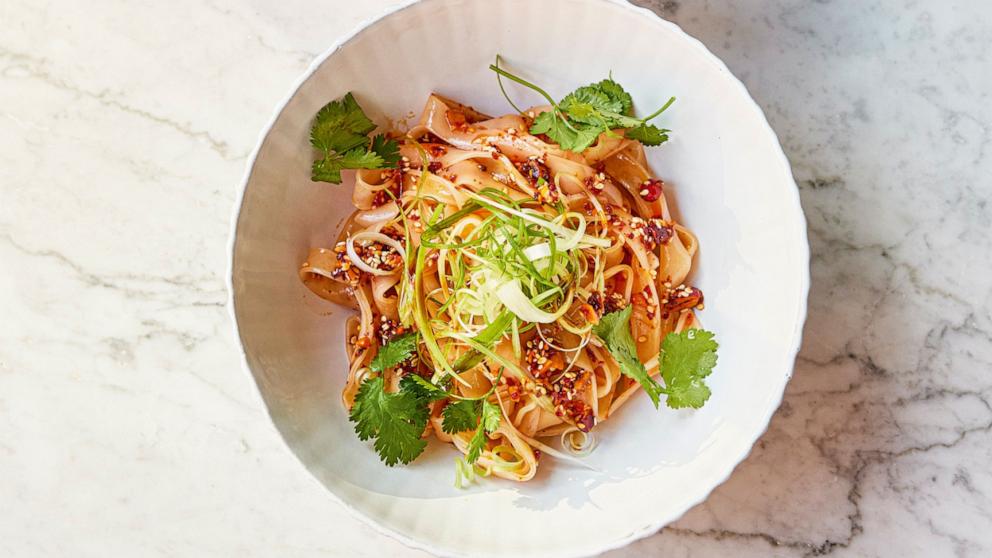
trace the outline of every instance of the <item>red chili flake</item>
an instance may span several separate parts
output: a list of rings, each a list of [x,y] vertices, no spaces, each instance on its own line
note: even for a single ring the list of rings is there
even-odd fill
[[[603,304],[602,297],[598,291],[592,293],[587,299],[587,303],[595,310],[597,314],[601,313],[603,309]]]
[[[502,377],[506,380],[507,392],[508,396],[511,400],[515,402],[519,400],[522,394],[522,388],[519,381],[515,378],[509,377]]]
[[[443,145],[435,143],[428,145],[425,149],[432,158],[439,158],[447,153],[447,148]]]
[[[536,184],[542,177],[546,183],[551,183],[550,171],[544,163],[535,158],[531,158],[517,165],[517,166],[520,171],[532,184]]]
[[[402,191],[401,186],[402,180],[397,178],[396,182],[385,189],[377,191],[373,197],[372,204],[375,208],[381,206],[399,197]],[[398,170],[390,172],[390,176],[384,176],[387,180],[391,180],[399,174]],[[387,189],[392,195],[391,197],[386,191]]]
[[[674,233],[672,226],[659,219],[651,219],[648,224],[644,227],[645,243],[652,249],[657,246],[667,244],[671,239]]]
[[[528,369],[535,378],[544,378],[552,375],[564,368],[564,358],[561,352],[553,349],[542,341],[534,341],[528,342],[527,349],[525,353],[525,360],[528,365]]]
[[[679,286],[666,292],[665,297],[662,301],[663,306],[665,310],[663,317],[667,318],[669,313],[694,308],[703,304],[704,298],[702,291],[695,287],[688,287],[684,285]]]
[[[428,171],[432,173],[436,173],[438,171],[442,168],[442,166],[441,162],[437,161],[433,161],[428,164]]]
[[[648,301],[647,297],[642,290],[642,292],[638,292],[633,294],[631,299],[631,303],[636,306],[646,306]]]
[[[588,432],[592,429],[595,424],[595,416],[590,412],[585,412],[581,417],[576,420],[577,426],[580,430],[584,432]]]
[[[573,393],[573,398],[568,400],[567,395],[562,395],[556,407],[556,415],[564,418],[566,417],[572,420],[581,431],[585,432],[589,432],[595,424],[595,417],[592,412],[591,408],[578,398],[574,396],[574,392],[567,392],[563,391],[562,393]]]
[[[663,189],[663,181],[656,179],[650,179],[641,184],[639,194],[646,202],[652,202],[656,201],[661,197]]]
[[[604,313],[610,313],[621,310],[627,306],[627,302],[624,297],[624,296],[619,293],[615,292],[608,295],[604,304]]]

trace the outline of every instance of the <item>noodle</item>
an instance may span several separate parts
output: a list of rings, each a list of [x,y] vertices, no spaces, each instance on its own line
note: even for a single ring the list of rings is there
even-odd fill
[[[702,292],[685,284],[699,243],[694,235],[672,219],[660,182],[651,176],[641,144],[617,134],[604,134],[581,154],[566,150],[528,132],[532,117],[547,107],[494,119],[438,95],[430,95],[419,122],[399,145],[401,161],[397,169],[357,171],[352,199],[356,211],[334,246],[312,249],[298,272],[302,281],[315,295],[360,311],[347,325],[349,372],[341,399],[351,409],[361,382],[376,375],[373,357],[400,331],[420,330],[422,344],[412,364],[383,370],[387,392],[396,392],[403,375],[418,374],[428,381],[449,375],[448,388],[458,401],[489,401],[501,410],[500,426],[485,434],[477,462],[458,461],[459,480],[491,475],[519,482],[534,478],[542,454],[570,460],[595,449],[594,425],[610,418],[642,385],[621,373],[619,364],[591,331],[602,315],[632,306],[630,325],[638,356],[652,376],[659,374],[658,349],[667,334],[699,326],[694,312],[702,307]],[[474,431],[444,432],[443,410],[451,399],[431,401],[425,436],[433,435],[467,455]],[[479,341],[503,318],[509,324],[490,341]],[[554,436],[560,438],[564,453],[548,447]],[[661,195],[646,194],[657,187]]]

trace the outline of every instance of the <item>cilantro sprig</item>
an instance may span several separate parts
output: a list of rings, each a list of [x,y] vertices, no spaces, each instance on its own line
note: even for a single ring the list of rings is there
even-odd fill
[[[420,377],[412,373],[401,380],[399,392],[387,393],[381,373],[407,360],[416,353],[418,338],[416,331],[393,338],[380,348],[368,367],[380,376],[363,381],[357,392],[349,418],[355,425],[355,431],[361,440],[375,439],[374,447],[385,464],[391,467],[398,462],[409,463],[422,453],[427,444],[422,437],[429,415],[428,403],[437,397],[430,389],[416,382]]]
[[[630,94],[618,83],[610,78],[578,88],[557,102],[542,88],[499,67],[501,57],[497,56],[496,63],[489,66],[496,73],[500,88],[506,96],[501,77],[505,77],[540,93],[553,108],[536,116],[529,131],[533,134],[544,134],[559,144],[562,149],[580,152],[594,144],[601,134],[615,135],[614,129],[626,129],[625,137],[636,140],[647,146],[655,146],[668,141],[668,130],[647,123],[661,114],[674,103],[676,97],[671,97],[663,106],[645,118],[633,117],[633,103]]]
[[[476,429],[470,441],[466,458],[468,465],[476,462],[480,456],[487,438],[486,434],[495,432],[499,427],[501,412],[499,406],[484,399],[478,400],[463,400],[448,404],[442,412],[442,431],[451,434]]]
[[[360,440],[374,439],[374,447],[384,464],[392,466],[399,462],[407,465],[424,451],[427,442],[421,438],[430,414],[430,403],[437,400],[455,399],[443,409],[442,429],[448,433],[476,430],[469,444],[467,460],[469,464],[477,461],[485,444],[487,433],[493,433],[499,427],[500,411],[498,406],[488,401],[502,372],[497,375],[497,381],[487,393],[475,398],[462,397],[416,374],[408,374],[401,379],[399,391],[387,393],[381,372],[400,364],[416,355],[419,338],[417,331],[395,337],[381,347],[370,363],[369,370],[380,375],[363,381],[357,392],[349,418],[355,425],[355,430]]]
[[[659,406],[660,396],[664,392],[664,388],[648,374],[647,370],[637,357],[636,346],[632,336],[629,322],[633,306],[629,305],[622,310],[606,314],[601,319],[593,328],[593,332],[603,341],[610,353],[617,362],[623,374],[639,382],[652,401],[656,408]]]
[[[660,395],[665,394],[667,406],[674,409],[690,407],[701,408],[712,394],[704,380],[711,372],[717,361],[717,345],[712,332],[699,329],[691,329],[678,333],[669,333],[662,342],[659,357],[659,364],[664,386],[652,378],[638,358],[630,327],[631,305],[624,309],[604,315],[593,331],[603,342],[618,364],[622,373],[640,383],[657,408],[660,403]]]
[[[386,393],[384,379],[380,376],[368,379],[361,384],[349,417],[351,421],[356,423],[355,430],[361,440],[375,439],[373,446],[386,466],[392,466],[399,462],[406,464],[410,463],[424,451],[427,443],[422,437],[429,417],[428,398],[413,382],[401,382],[400,390],[395,393]]]
[[[381,169],[395,167],[399,160],[399,147],[396,141],[388,139],[382,134],[374,136],[370,142],[368,135],[377,127],[365,114],[350,91],[343,98],[330,102],[317,112],[311,129],[310,140],[312,145],[322,156],[314,161],[312,168],[312,180],[339,184],[342,180],[341,169]]]

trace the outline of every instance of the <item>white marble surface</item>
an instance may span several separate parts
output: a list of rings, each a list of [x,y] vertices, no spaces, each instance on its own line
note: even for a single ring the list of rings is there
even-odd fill
[[[6,0],[0,4],[0,476],[0,556],[422,556],[374,533],[339,509],[283,447],[240,366],[226,310],[223,275],[231,206],[246,158],[272,108],[317,52],[389,1],[90,2]],[[992,5],[982,0],[948,2],[836,0],[642,1],[704,41],[747,84],[780,136],[799,182],[811,232],[813,277],[806,341],[783,405],[750,458],[705,502],[668,529],[611,556],[992,556],[992,244],[992,153]]]

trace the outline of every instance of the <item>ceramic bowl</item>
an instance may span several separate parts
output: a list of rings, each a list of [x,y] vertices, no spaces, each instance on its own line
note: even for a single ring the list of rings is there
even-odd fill
[[[428,0],[395,9],[337,42],[311,66],[279,108],[253,154],[237,207],[230,275],[233,311],[246,363],[273,420],[292,452],[323,486],[357,516],[407,544],[439,554],[483,556],[576,556],[603,552],[654,532],[703,500],[749,452],[779,404],[800,343],[809,281],[807,231],[790,167],[770,126],[743,86],[700,42],[648,11],[616,0]],[[556,97],[610,74],[630,91],[642,115],[674,95],[679,99],[658,123],[674,130],[670,143],[646,151],[654,171],[666,181],[668,195],[682,222],[697,234],[701,245],[693,281],[706,293],[706,308],[699,317],[721,342],[719,363],[710,380],[713,396],[702,410],[692,411],[657,410],[642,396],[596,429],[601,444],[587,460],[593,471],[543,459],[537,478],[523,485],[491,478],[462,491],[453,487],[455,449],[435,441],[413,465],[388,468],[355,434],[339,399],[347,369],[342,326],[349,313],[313,296],[298,280],[297,269],[311,246],[328,246],[351,209],[349,184],[311,183],[308,132],[312,117],[322,105],[352,90],[370,116],[384,127],[414,118],[432,90],[496,115],[511,112],[488,66],[499,52],[508,68],[543,85]],[[510,87],[509,93],[526,104],[542,101],[524,88]]]

